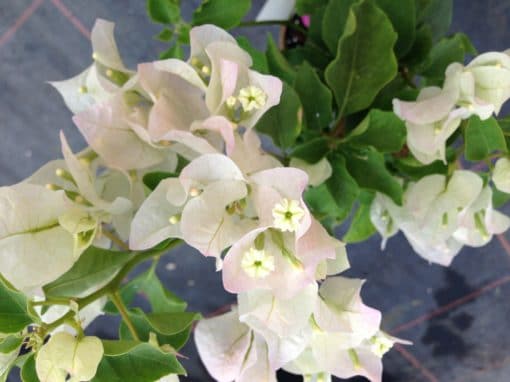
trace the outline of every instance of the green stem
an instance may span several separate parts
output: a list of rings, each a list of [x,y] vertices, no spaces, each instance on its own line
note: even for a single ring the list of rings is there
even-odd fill
[[[133,338],[139,342],[140,338],[130,318],[126,308],[118,291],[115,292],[110,294],[109,297],[110,299],[116,307],[120,314],[124,322],[128,328]]]
[[[124,265],[118,273],[110,282],[100,289],[85,297],[76,299],[79,310],[84,308],[101,297],[115,293],[124,279],[131,271],[135,267],[142,262],[153,257],[158,257],[175,247],[182,244],[183,240],[177,239],[169,244],[164,250],[150,250],[139,253]],[[74,319],[75,311],[69,311],[63,316],[51,323],[44,325],[44,328],[48,331],[50,331],[72,319]]]
[[[241,22],[238,27],[248,27],[267,26],[276,25],[285,26],[291,29],[293,29],[305,35],[307,35],[307,30],[299,25],[292,22],[293,21],[287,20],[270,20],[260,21],[250,20],[252,21]]]

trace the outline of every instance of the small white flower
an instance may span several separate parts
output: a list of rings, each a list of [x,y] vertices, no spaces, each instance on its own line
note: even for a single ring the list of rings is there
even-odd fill
[[[254,86],[248,86],[240,90],[238,99],[240,102],[244,111],[248,112],[262,108],[266,103],[267,96],[261,88]]]
[[[250,277],[255,278],[264,278],[268,276],[275,268],[274,257],[266,254],[264,250],[258,250],[252,247],[245,253],[241,261],[242,268]]]
[[[280,203],[275,205],[272,211],[272,213],[274,220],[274,226],[282,231],[287,231],[292,232],[296,231],[299,226],[301,220],[305,214],[305,212],[300,206],[299,202],[296,200],[291,200],[284,198]]]

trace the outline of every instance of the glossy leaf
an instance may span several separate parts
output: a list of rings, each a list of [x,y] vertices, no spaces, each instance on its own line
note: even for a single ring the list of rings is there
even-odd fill
[[[345,116],[364,109],[370,105],[379,91],[394,78],[397,72],[397,63],[393,50],[397,37],[389,18],[371,1],[364,1],[353,6],[347,20],[345,31],[339,43],[336,58],[327,68],[325,73],[326,81],[334,93],[340,116]]]
[[[103,341],[104,351],[104,356],[99,366],[95,376],[90,382],[127,382],[156,381],[169,374],[183,374],[186,372],[173,354],[164,352],[151,344],[132,341]]]
[[[176,23],[180,18],[180,7],[179,0],[147,0],[147,12],[152,20],[157,23],[168,24]]]
[[[371,146],[383,153],[397,152],[402,148],[406,140],[406,130],[404,122],[392,112],[381,111],[376,109],[372,109],[365,119],[354,129],[350,133],[345,140],[349,145],[360,146]]]
[[[309,64],[304,63],[298,70],[294,84],[294,88],[298,94],[303,105],[304,115],[307,127],[319,131],[328,126],[332,118],[332,94],[328,87],[323,84],[315,70]]]
[[[305,194],[305,200],[314,215],[321,220],[328,217],[332,217],[339,222],[343,220],[348,216],[359,193],[359,189],[357,183],[351,176],[347,170],[345,160],[342,156],[337,155],[327,157],[332,167],[332,175],[325,183],[318,187],[308,189]]]
[[[287,148],[293,145],[300,133],[302,128],[302,107],[298,96],[293,88],[284,83],[280,103],[267,111],[257,123],[256,128],[259,132],[269,135],[273,140],[276,145],[282,148]]]
[[[294,70],[280,50],[274,41],[271,35],[268,35],[267,42],[266,55],[269,71],[274,75],[278,77],[288,84],[293,84],[296,74],[295,70]]]
[[[59,278],[43,287],[46,296],[50,297],[75,297],[92,288],[100,286],[113,278],[115,275],[132,256],[132,252],[119,252],[93,247],[89,247],[81,256],[71,269]]]
[[[237,26],[251,7],[251,0],[236,0],[234,5],[231,0],[204,0],[200,6],[193,12],[192,25],[213,24],[225,29],[229,29]]]
[[[415,0],[376,0],[376,4],[385,12],[391,21],[395,30],[398,34],[398,38],[395,47],[396,56],[400,57],[404,56],[410,49],[414,43],[416,26],[416,19]]]
[[[346,163],[350,174],[356,181],[360,187],[373,191],[378,191],[387,195],[397,204],[401,206],[403,192],[402,187],[385,166],[384,156],[380,153],[373,149],[368,149],[358,152],[351,152],[346,155]]]
[[[465,158],[471,161],[478,161],[486,159],[493,151],[507,151],[507,146],[503,132],[498,123],[493,117],[483,121],[477,116],[472,116],[469,120],[465,130]]]
[[[343,35],[352,5],[358,1],[356,0],[344,0],[340,1],[336,0],[330,0],[327,5],[324,12],[322,24],[322,39],[332,54],[337,54],[338,44],[340,39]]]
[[[28,301],[24,294],[16,290],[5,280],[0,275],[0,332],[5,334],[18,332],[24,329],[28,325],[34,322],[34,321],[28,309]]]
[[[153,269],[149,269],[149,270],[137,276],[121,288],[121,297],[126,304],[131,304],[137,294],[141,293],[147,298],[151,305],[152,312],[156,313],[175,312],[181,312],[185,310],[187,306],[186,302],[176,296],[164,287]],[[105,307],[105,311],[112,313],[117,313],[117,310],[110,301]]]

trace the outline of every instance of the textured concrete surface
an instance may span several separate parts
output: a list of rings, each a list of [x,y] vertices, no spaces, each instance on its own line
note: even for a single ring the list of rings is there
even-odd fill
[[[352,266],[349,275],[368,279],[363,292],[366,303],[382,310],[385,316],[384,329],[415,342],[414,346],[394,350],[385,357],[385,381],[417,381],[422,382],[445,381],[481,381],[502,382],[510,380],[510,333],[507,328],[510,317],[510,246],[504,237],[494,239],[490,245],[479,249],[465,249],[448,269],[428,264],[413,253],[401,236],[389,241],[386,252],[380,252],[378,238],[348,248]],[[158,32],[158,27],[150,23],[145,13],[144,0],[0,0],[0,185],[12,184],[26,177],[46,161],[60,156],[58,131],[63,129],[73,148],[78,150],[84,144],[59,96],[45,81],[65,79],[83,70],[89,63],[91,53],[88,34],[97,16],[117,22],[117,41],[127,64],[133,66],[138,62],[154,59],[165,46],[151,37]],[[219,274],[214,272],[214,264],[187,247],[165,256],[158,271],[167,286],[190,303],[190,308],[208,315],[233,302],[235,297],[223,291]],[[468,32],[479,52],[510,48],[510,0],[456,0],[452,31]],[[188,381],[210,381],[191,343],[182,351],[189,359],[183,361],[189,371]],[[89,333],[108,338],[115,337],[117,321],[110,318],[101,318],[88,329]],[[266,30],[252,29],[249,37],[261,47],[264,43]],[[188,11],[198,4],[199,0],[183,0]],[[164,266],[174,262],[176,270],[170,271]],[[280,381],[295,380],[282,374]],[[260,6],[261,0],[253,2]]]

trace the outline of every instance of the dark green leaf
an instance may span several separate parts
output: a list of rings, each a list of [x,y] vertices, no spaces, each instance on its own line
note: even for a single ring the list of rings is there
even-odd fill
[[[418,89],[411,87],[401,75],[396,77],[382,89],[379,93],[370,108],[376,108],[389,111],[393,110],[392,100],[396,98],[401,100],[410,101],[415,101],[419,93]]]
[[[183,374],[186,372],[179,363],[174,355],[170,353],[166,353],[147,343],[136,343],[132,341],[103,341],[105,353],[99,365],[96,375],[90,382],[129,382],[156,381],[169,374]],[[111,342],[116,342],[117,344],[110,346]]]
[[[370,105],[379,91],[394,78],[397,72],[397,63],[393,51],[393,47],[397,37],[387,16],[369,0],[353,6],[349,15],[344,33],[338,45],[337,55],[334,61],[327,67],[325,75],[326,81],[334,93],[339,111],[339,116],[344,116],[362,110]]]
[[[338,44],[340,39],[343,35],[352,5],[358,1],[356,0],[330,0],[325,9],[322,24],[322,39],[332,54],[337,54]]]
[[[131,252],[119,252],[93,247],[89,247],[80,257],[70,270],[56,280],[44,286],[43,289],[47,297],[75,297],[92,288],[97,287],[112,279],[115,275],[132,256]]]
[[[404,56],[410,49],[413,44],[415,38],[416,20],[415,0],[376,0],[376,4],[387,14],[392,23],[394,28],[398,35],[398,38],[395,47],[396,56],[400,57]]]
[[[0,333],[8,334],[18,332],[22,330],[28,325],[34,322],[28,308],[28,302],[24,294],[18,291],[0,276]]]
[[[165,24],[169,24],[176,23],[180,18],[180,7],[179,0],[147,0],[147,11],[149,15],[154,22]]]
[[[152,172],[148,173],[143,176],[143,182],[149,189],[153,191],[159,184],[161,181],[167,178],[173,177],[177,177],[179,175],[175,173],[166,172],[162,171],[155,171],[157,172]]]
[[[302,109],[299,98],[293,88],[284,83],[280,103],[267,111],[257,123],[256,128],[259,132],[269,135],[273,140],[276,145],[282,148],[287,148],[293,145],[300,133],[302,128]]]
[[[140,339],[147,341],[151,332],[155,333],[158,339],[159,345],[167,344],[178,350],[187,343],[191,329],[191,324],[200,317],[197,314],[185,312],[171,313],[166,313],[160,316],[159,320],[169,320],[166,324],[162,322],[152,322],[150,318],[150,314],[145,314],[141,309],[135,308],[129,312],[130,319]],[[123,321],[119,328],[119,335],[122,340],[132,340],[132,335]],[[175,325],[173,323],[174,319],[178,321]]]
[[[342,221],[348,216],[359,193],[359,189],[355,181],[347,171],[344,158],[337,155],[328,157],[332,167],[332,175],[326,182],[318,187],[309,188],[305,194],[305,200],[314,215],[320,220],[330,217],[332,217],[338,222]]]
[[[252,69],[253,69],[261,73],[267,73],[269,72],[267,60],[266,56],[264,52],[260,51],[254,47],[249,40],[249,39],[244,36],[239,36],[241,37],[237,37],[237,41],[240,47],[249,53],[252,58],[253,62]]]
[[[142,293],[149,301],[152,308],[152,312],[156,313],[177,312],[181,312],[185,310],[187,306],[186,303],[164,287],[159,279],[153,269],[149,269],[149,270],[137,276],[121,288],[121,296],[124,302],[129,305],[137,294]],[[105,311],[112,313],[117,313],[117,311],[113,305],[109,302],[105,307]]]
[[[510,194],[503,192],[499,190],[495,187],[493,187],[493,190],[492,201],[495,208],[499,208],[503,206],[509,201],[510,201]]]
[[[302,144],[296,145],[290,156],[304,160],[309,163],[315,163],[322,159],[322,158],[326,156],[330,149],[328,143],[328,139],[325,137],[319,137],[309,140]]]
[[[302,103],[307,127],[313,129],[320,131],[324,128],[328,126],[332,118],[332,96],[330,90],[324,85],[315,71],[311,66],[306,63],[299,68],[295,81],[294,87],[300,98]]]
[[[433,39],[437,41],[447,33],[450,28],[452,18],[453,4],[453,0],[429,0],[427,1],[419,1],[417,9],[418,13],[417,18],[418,23],[424,23],[430,26],[430,31],[431,29]]]
[[[183,57],[183,51],[180,43],[175,43],[167,50],[161,53],[160,52],[159,58],[163,60],[164,59],[175,58],[182,59]]]
[[[402,187],[388,170],[385,165],[384,155],[372,149],[368,149],[358,152],[351,152],[346,155],[346,162],[349,172],[356,181],[360,187],[374,191],[378,191],[387,195],[398,205],[402,205],[402,196],[403,192]]]
[[[393,165],[401,174],[414,180],[418,180],[425,176],[433,174],[442,174],[446,175],[448,171],[448,166],[441,161],[435,161],[428,165],[424,165],[416,159],[410,155],[403,158],[398,158],[393,161]]]
[[[312,13],[318,8],[322,6],[324,6],[329,2],[326,0],[297,0],[296,3],[295,8],[297,13],[301,15],[311,14]]]
[[[350,226],[347,232],[342,239],[345,243],[355,243],[359,242],[364,241],[374,234],[376,232],[376,228],[373,225],[370,218],[370,203],[360,203],[360,204],[353,218]]]
[[[173,32],[171,29],[165,28],[156,36],[157,39],[161,41],[166,42],[170,41],[173,37]]]
[[[39,378],[37,376],[35,364],[35,355],[33,354],[26,359],[21,369],[21,378],[23,382],[39,382]]]
[[[3,354],[9,353],[14,351],[20,347],[23,340],[23,338],[18,336],[19,335],[10,335],[3,339],[0,343],[0,353],[5,353]]]
[[[413,69],[417,67],[425,67],[429,65],[429,54],[431,50],[433,45],[433,41],[431,31],[429,25],[424,25],[417,30],[416,34],[415,41],[411,49],[406,55],[405,57],[401,59],[402,64],[409,68]]]
[[[353,130],[349,134],[344,141],[353,146],[371,146],[381,152],[386,153],[397,152],[401,150],[406,140],[406,130],[404,122],[392,112],[381,111],[376,109],[372,109],[365,119]]]
[[[245,15],[251,8],[251,0],[236,0],[234,5],[231,0],[204,0],[200,6],[193,12],[192,23],[193,25],[214,24],[222,28],[227,29],[233,28],[240,24],[241,21]]]
[[[493,117],[483,121],[477,116],[472,116],[468,122],[465,131],[465,156],[467,160],[474,161],[478,161],[486,159],[493,151],[507,151],[506,141],[503,132],[498,123]]]
[[[466,35],[461,33],[458,33],[450,37],[441,40],[431,49],[426,66],[420,73],[427,78],[427,84],[441,85],[445,75],[446,68],[453,62],[463,63],[466,54],[476,54],[476,51]]]
[[[295,71],[281,52],[276,44],[273,39],[271,35],[268,35],[267,41],[267,45],[266,54],[267,62],[270,73],[278,77],[290,85],[293,84],[296,75]]]

